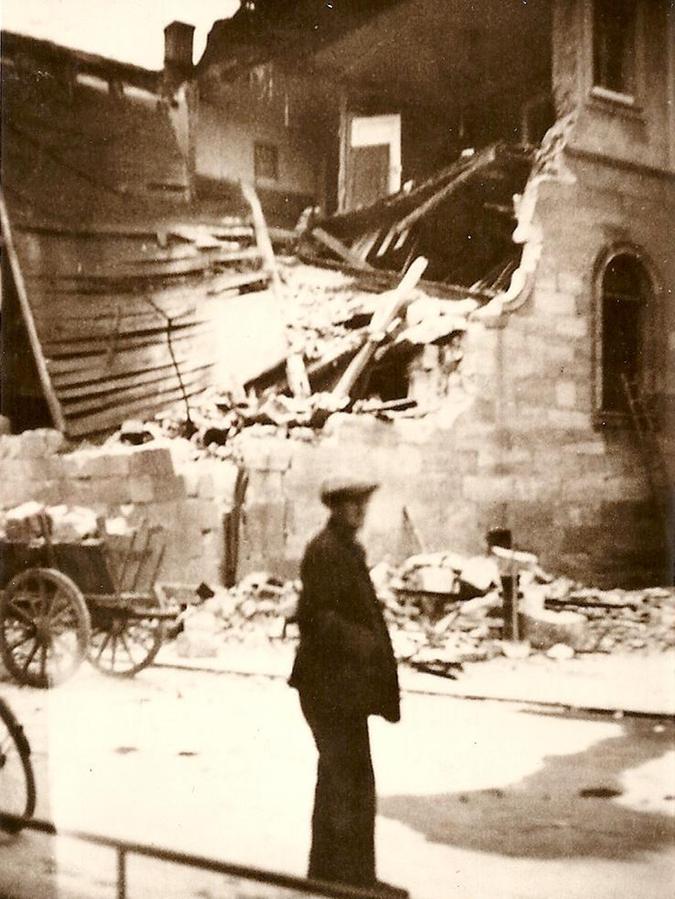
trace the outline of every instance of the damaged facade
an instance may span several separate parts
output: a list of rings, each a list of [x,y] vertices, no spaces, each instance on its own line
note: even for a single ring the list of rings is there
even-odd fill
[[[182,134],[183,190],[219,212],[240,200],[236,179],[254,180],[269,220],[289,226],[308,205],[314,208],[298,246],[301,260],[348,270],[351,290],[392,287],[420,254],[429,260],[424,282],[410,305],[434,299],[434,314],[409,315],[356,384],[349,400],[404,403],[387,416],[336,411],[320,432],[299,433],[297,414],[273,417],[256,429],[233,428],[231,442],[250,474],[239,545],[240,574],[261,567],[292,573],[308,537],[323,517],[315,498],[322,478],[339,470],[378,477],[385,487],[375,498],[366,540],[374,559],[425,549],[475,553],[491,526],[509,527],[519,545],[536,553],[547,568],[604,586],[673,581],[673,481],[675,477],[675,259],[671,235],[675,204],[675,25],[669,2],[581,0],[540,4],[396,2],[370,4],[338,3],[332,20],[323,3],[271,4],[244,4],[235,19],[215,25],[203,58],[193,72],[184,59],[172,85],[172,134]],[[361,344],[346,332],[345,351],[332,368],[328,351],[312,356],[301,342],[313,392],[331,390]],[[269,365],[269,377],[247,385],[289,392]],[[292,292],[300,265],[289,265],[286,293]],[[328,302],[318,291],[315,307],[318,318]],[[309,290],[299,274],[297,294]]]
[[[369,540],[380,554],[390,546],[404,506],[413,512],[429,546],[476,547],[490,524],[510,525],[518,540],[558,569],[601,582],[672,580],[675,362],[672,296],[675,262],[670,235],[675,202],[674,23],[668,3],[580,1],[550,4],[437,4],[421,2],[379,4],[365,21],[347,3],[344,12],[353,27],[327,29],[297,60],[286,42],[276,55],[266,52],[263,38],[281,27],[265,17],[265,3],[240,14],[240,36],[247,26],[261,40],[228,43],[232,22],[215,28],[199,76],[225,94],[237,94],[237,79],[266,76],[268,108],[315,110],[316,102],[299,105],[283,81],[306,76],[323,112],[317,142],[300,118],[285,121],[288,133],[305,134],[304,157],[310,156],[320,220],[307,240],[325,256],[355,267],[403,270],[417,251],[430,254],[433,281],[498,289],[496,298],[472,316],[462,348],[461,381],[469,401],[460,415],[412,424],[344,421],[329,444],[294,462],[277,493],[287,540],[280,529],[279,554],[296,558],[310,523],[305,520],[320,473],[334,466],[375,468],[388,487],[377,500]],[[493,143],[532,147],[531,170],[514,190],[515,204],[494,197],[484,170],[440,198],[426,228],[419,215],[417,241],[406,247],[405,195],[392,202],[380,198],[411,179],[411,197],[442,164],[458,156],[476,160]],[[323,28],[318,5],[301,4],[302,9]],[[517,252],[499,258],[505,231]],[[321,89],[331,84],[332,106]],[[468,249],[475,238],[484,254]],[[478,268],[459,264],[477,258]],[[252,130],[253,144],[264,139]]]

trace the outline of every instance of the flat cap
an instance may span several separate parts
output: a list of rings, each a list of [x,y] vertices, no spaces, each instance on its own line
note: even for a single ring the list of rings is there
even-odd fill
[[[373,481],[342,476],[344,477],[332,477],[325,480],[321,486],[320,494],[321,502],[328,506],[347,499],[358,499],[367,497],[379,487],[378,483]]]

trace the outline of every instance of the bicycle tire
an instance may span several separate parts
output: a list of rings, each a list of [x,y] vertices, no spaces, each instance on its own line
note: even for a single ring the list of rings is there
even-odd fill
[[[0,697],[0,828],[8,833],[18,833],[33,816],[36,802],[36,790],[30,745],[23,728],[6,702]],[[5,808],[3,794],[3,785],[4,775],[15,753],[20,763],[19,769],[22,782],[20,788],[22,797],[15,809]]]

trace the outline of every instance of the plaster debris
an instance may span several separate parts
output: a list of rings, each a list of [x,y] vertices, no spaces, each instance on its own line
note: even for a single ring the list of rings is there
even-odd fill
[[[584,588],[566,578],[556,578],[537,568],[523,574],[520,589],[521,625],[526,639],[513,643],[502,638],[502,600],[497,573],[492,556],[468,558],[449,552],[417,554],[398,566],[383,560],[371,570],[371,577],[384,610],[396,656],[402,662],[423,671],[455,678],[463,663],[483,661],[501,655],[518,660],[539,652],[559,662],[587,652],[656,652],[675,649],[675,588],[632,591],[600,591]],[[228,641],[247,643],[297,637],[295,614],[301,584],[297,581],[284,581],[267,572],[255,572],[232,588],[210,587],[186,602],[182,618],[185,633],[208,633],[218,638],[222,649]],[[191,654],[207,642],[201,638],[183,638],[180,652]],[[547,607],[549,597],[554,604],[574,603],[576,610],[557,611]],[[483,589],[477,590],[475,574],[470,578],[463,572],[481,572]]]

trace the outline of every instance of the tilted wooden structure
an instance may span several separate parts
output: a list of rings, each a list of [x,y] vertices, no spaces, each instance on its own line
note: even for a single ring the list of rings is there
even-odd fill
[[[18,334],[14,353],[5,336],[5,392],[18,391],[34,369],[54,424],[75,438],[111,431],[126,418],[151,414],[181,399],[185,401],[208,385],[212,363],[223,348],[213,345],[212,311],[224,294],[266,285],[268,278],[252,227],[244,220],[201,216],[191,201],[189,174],[172,99],[163,94],[161,75],[14,35],[3,35],[3,174],[2,233],[6,250],[4,320],[7,331]],[[17,348],[22,337],[17,319],[24,325],[34,362]]]

